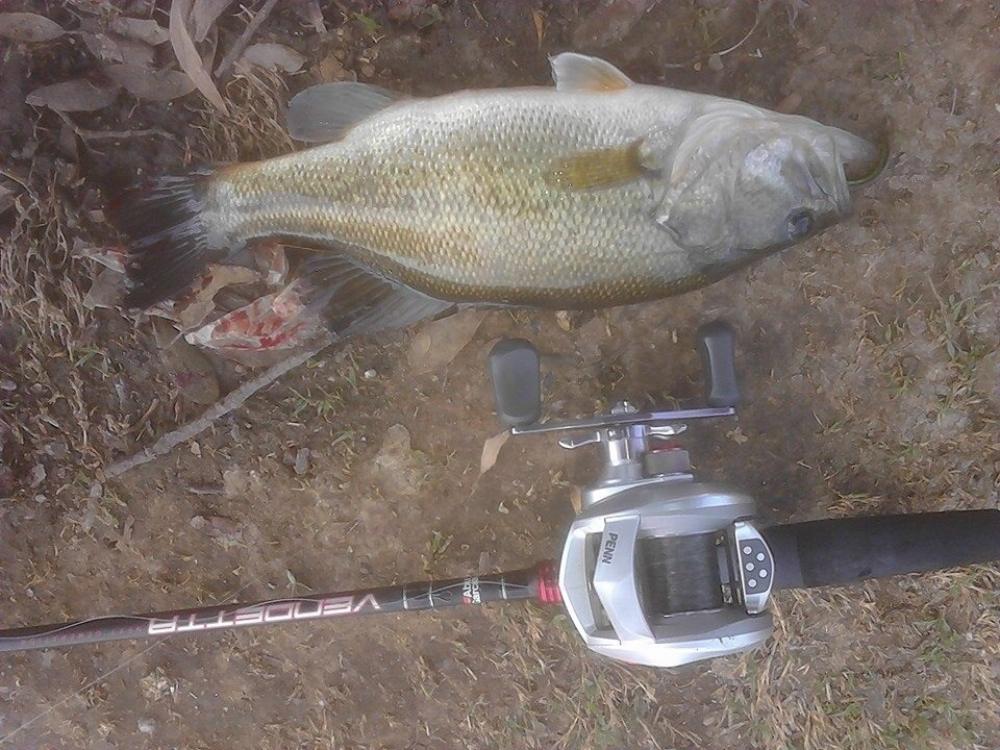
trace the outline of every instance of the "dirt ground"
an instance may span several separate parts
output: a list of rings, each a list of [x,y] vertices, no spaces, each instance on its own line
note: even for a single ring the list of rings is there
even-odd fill
[[[691,337],[699,322],[724,316],[739,330],[739,365],[748,397],[737,422],[697,425],[686,440],[700,473],[755,494],[766,519],[780,521],[877,512],[997,507],[1000,466],[1000,287],[997,283],[1000,181],[1000,9],[990,2],[791,2],[766,5],[751,35],[753,3],[660,1],[630,29],[626,1],[608,18],[595,2],[455,2],[410,19],[363,1],[324,4],[325,36],[281,3],[255,37],[292,46],[309,60],[296,75],[238,75],[223,89],[231,114],[215,112],[197,92],[169,103],[141,102],[123,92],[104,110],[66,115],[23,103],[37,86],[80,76],[101,81],[94,56],[74,35],[31,45],[0,43],[0,496],[0,588],[5,626],[236,599],[246,600],[523,566],[556,554],[571,512],[570,488],[593,477],[592,453],[564,453],[547,437],[510,440],[493,470],[478,479],[482,442],[496,433],[485,356],[498,336],[527,336],[543,351],[547,407],[552,414],[587,415],[625,394],[644,404],[697,403],[700,386]],[[653,304],[559,317],[549,312],[488,312],[470,343],[449,363],[420,374],[412,362],[413,331],[348,342],[280,379],[194,441],[113,481],[101,469],[202,411],[171,375],[148,324],[83,304],[98,267],[73,249],[114,244],[99,185],[200,162],[252,158],[290,149],[275,114],[286,97],[317,80],[322,66],[410,93],[428,95],[469,87],[548,83],[547,55],[568,49],[599,53],[637,79],[781,107],[869,135],[889,126],[893,154],[887,173],[857,194],[855,215],[817,238],[701,291]],[[626,669],[586,653],[559,611],[512,606],[246,631],[158,643],[124,643],[4,656],[0,661],[0,746],[15,748],[730,748],[1000,748],[1000,567],[983,567],[776,598],[776,638],[760,652],[677,670]],[[32,10],[73,29],[102,2],[4,2],[2,10]],[[218,20],[220,56],[253,15],[236,4]],[[248,376],[248,370],[214,358],[223,393]],[[150,17],[168,25],[162,1]],[[109,138],[98,131],[148,131]]]

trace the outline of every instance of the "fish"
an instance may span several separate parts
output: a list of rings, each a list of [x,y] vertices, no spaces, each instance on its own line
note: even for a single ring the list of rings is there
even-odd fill
[[[289,241],[312,248],[296,279],[296,294],[340,336],[404,326],[466,306],[515,306],[582,310],[644,302],[698,288],[817,233],[850,214],[850,182],[877,167],[881,151],[867,139],[805,117],[774,112],[741,101],[636,83],[615,66],[598,58],[567,52],[550,58],[555,86],[468,90],[426,98],[405,97],[377,86],[355,82],[314,85],[291,98],[286,112],[289,135],[313,146],[276,158],[160,177],[132,194],[121,220],[129,240],[127,305],[141,309],[184,292],[209,263],[224,262],[261,239]]]

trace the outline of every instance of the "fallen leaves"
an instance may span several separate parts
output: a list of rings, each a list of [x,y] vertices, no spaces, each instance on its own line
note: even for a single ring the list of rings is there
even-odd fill
[[[443,319],[432,322],[422,327],[412,339],[408,355],[408,361],[413,372],[418,374],[436,370],[450,363],[472,338],[485,316],[485,312],[478,310],[467,310]]]
[[[51,41],[63,36],[66,32],[60,25],[45,17],[37,14],[20,12],[13,12],[9,13],[0,13],[0,37],[20,42],[34,43]]]
[[[161,26],[154,20],[133,18],[122,16],[117,16],[110,21],[109,26],[110,30],[122,36],[131,38],[145,43],[155,47],[166,42],[170,38],[169,31]]]
[[[210,264],[207,268],[198,285],[194,290],[172,306],[172,317],[179,325],[182,331],[188,331],[202,324],[215,308],[214,298],[221,289],[232,285],[251,284],[259,280],[259,274],[253,270],[242,266]]]
[[[153,101],[169,101],[188,94],[195,89],[195,84],[185,72],[169,69],[151,69],[144,66],[121,63],[104,65],[103,71],[113,81],[137,98]]]
[[[531,12],[532,19],[536,35],[538,47],[541,48],[544,40],[546,28],[546,15],[542,10],[536,9]]]
[[[181,68],[190,78],[201,93],[221,112],[228,114],[228,108],[206,69],[187,26],[187,20],[191,7],[191,0],[175,0],[171,3],[170,14],[169,37],[176,57]]]
[[[104,268],[93,281],[83,301],[84,307],[91,310],[99,308],[114,309],[120,306],[125,294],[125,277],[111,268]]]
[[[246,49],[237,65],[242,66],[254,65],[273,72],[297,73],[306,62],[306,58],[295,50],[282,44],[272,43],[258,43],[250,46]]]
[[[495,465],[498,459],[500,451],[509,439],[511,435],[510,430],[506,430],[493,436],[484,441],[480,463],[480,476],[491,470]]]
[[[76,79],[41,87],[28,94],[26,101],[29,105],[46,107],[61,112],[89,112],[103,109],[115,100],[117,93],[116,88],[99,87],[84,79]]]
[[[194,41],[199,43],[205,40],[220,15],[230,4],[232,0],[194,0],[190,13],[190,21],[193,32]]]
[[[292,5],[295,12],[301,20],[309,24],[318,33],[323,34],[327,33],[326,27],[322,12],[318,0],[293,0]]]

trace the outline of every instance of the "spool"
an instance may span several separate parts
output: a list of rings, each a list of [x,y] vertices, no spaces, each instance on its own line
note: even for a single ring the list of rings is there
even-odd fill
[[[689,612],[718,609],[723,606],[722,587],[715,533],[640,539],[638,545],[639,573],[642,586],[643,602],[647,617],[665,616]]]

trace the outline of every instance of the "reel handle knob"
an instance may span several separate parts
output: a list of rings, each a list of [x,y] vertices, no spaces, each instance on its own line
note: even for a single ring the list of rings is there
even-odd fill
[[[702,362],[705,383],[706,401],[709,407],[736,407],[741,399],[735,366],[735,332],[729,324],[721,320],[716,320],[703,325],[697,330],[697,346]]]
[[[541,394],[540,362],[537,349],[525,339],[503,339],[494,346],[489,356],[489,365],[498,417],[505,427],[525,426],[537,422],[541,415]]]

